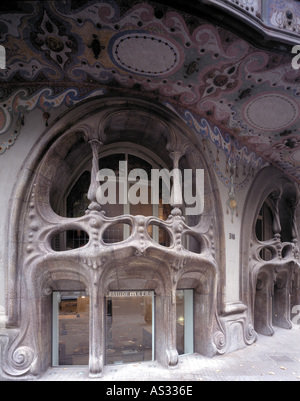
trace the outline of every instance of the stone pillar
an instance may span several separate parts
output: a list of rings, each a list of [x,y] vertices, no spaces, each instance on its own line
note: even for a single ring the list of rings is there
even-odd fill
[[[294,255],[295,259],[299,259],[299,251],[298,240],[299,234],[297,218],[297,209],[299,205],[299,201],[293,200],[291,200],[290,206],[292,213],[291,233],[292,242],[294,245]]]
[[[275,332],[272,323],[272,300],[274,288],[274,283],[273,274],[269,275],[262,273],[264,274],[259,275],[257,282],[255,301],[254,317],[255,331],[258,333],[268,336],[273,336]]]
[[[171,197],[171,201],[170,203],[173,209],[172,211],[172,215],[175,216],[181,216],[182,214],[183,200],[183,194],[182,187],[183,189],[182,181],[182,177],[181,173],[179,169],[179,161],[182,156],[182,152],[176,150],[171,152],[170,151],[170,156],[173,161],[173,184]]]
[[[176,296],[175,299],[175,303],[172,295],[161,295],[156,297],[156,317],[157,315],[156,324],[156,351],[157,361],[163,365],[167,367],[172,368],[176,367],[178,363],[178,353],[176,347]]]
[[[292,329],[292,323],[290,319],[291,303],[290,296],[292,288],[292,280],[290,271],[286,271],[279,273],[276,279],[274,291],[273,312],[273,325],[286,329]]]
[[[90,297],[90,358],[89,363],[90,377],[93,378],[101,377],[103,372],[105,360],[105,298],[104,294],[99,294],[98,283],[96,279],[92,286]]]

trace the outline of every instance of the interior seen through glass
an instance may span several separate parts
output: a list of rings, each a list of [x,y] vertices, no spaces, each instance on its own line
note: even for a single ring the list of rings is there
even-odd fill
[[[142,292],[129,291],[131,292],[123,292],[124,296],[108,297],[107,302],[106,337],[106,364],[120,364],[134,362],[150,361],[154,359],[153,349],[154,327],[153,311],[154,303],[154,293],[150,293],[146,296],[134,295]]]
[[[194,317],[193,308],[194,290],[178,290],[176,294],[176,340],[177,350],[179,355],[190,354],[194,352]]]
[[[155,360],[155,296],[154,291],[112,291],[106,299],[106,341],[105,348],[107,365],[132,363]],[[89,298],[84,291],[53,292],[53,366],[70,365],[89,365]],[[179,355],[194,353],[193,303],[194,290],[178,290],[176,296],[176,306],[177,348]]]
[[[55,292],[53,295],[53,354],[53,362],[54,366],[63,365],[89,365],[89,297],[86,296],[85,292],[77,292],[69,291],[67,292]]]

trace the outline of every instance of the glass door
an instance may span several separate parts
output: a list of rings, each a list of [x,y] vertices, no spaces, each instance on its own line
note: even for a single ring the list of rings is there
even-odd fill
[[[177,341],[177,349],[179,355],[190,354],[194,353],[194,290],[178,290],[176,294],[176,315],[177,323],[176,327]]]
[[[52,350],[52,356],[53,366],[70,365],[89,365],[89,299],[84,292],[66,291],[68,292],[53,292],[53,307]]]
[[[106,364],[121,364],[148,361],[154,360],[154,331],[155,327],[154,316],[154,292],[150,291],[112,291],[106,299]]]

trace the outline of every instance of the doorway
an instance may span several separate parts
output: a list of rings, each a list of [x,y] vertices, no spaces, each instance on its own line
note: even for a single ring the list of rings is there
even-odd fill
[[[148,361],[153,361],[155,358],[155,349],[154,345],[155,333],[155,300],[154,291],[111,291],[106,299],[106,365],[132,363]]]
[[[178,354],[181,355],[191,354],[194,353],[194,290],[177,290],[176,295],[176,343]]]
[[[270,268],[270,273],[262,272],[258,275],[254,308],[254,327],[256,332],[268,336],[273,336],[275,333],[274,326],[280,327],[286,329],[292,329],[292,323],[290,319],[291,303],[291,298],[290,294],[292,277],[291,279],[288,270],[283,270],[274,274]]]
[[[65,292],[53,292],[53,315],[52,338],[52,362],[53,366],[61,366],[65,365],[70,366],[75,365],[79,366],[84,365],[89,365],[89,297],[87,297],[85,292],[77,291],[67,291]]]

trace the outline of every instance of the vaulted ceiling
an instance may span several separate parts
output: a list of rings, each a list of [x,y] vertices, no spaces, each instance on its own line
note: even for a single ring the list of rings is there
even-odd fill
[[[271,43],[254,33],[253,28],[232,18],[232,26],[224,24],[226,12],[212,8],[198,0],[199,7],[194,9],[175,9],[165,3],[130,1],[67,1],[36,2],[38,1],[1,3],[0,10],[0,44],[6,48],[7,68],[0,71],[0,145],[0,154],[10,147],[9,140],[2,142],[12,126],[13,116],[30,109],[30,101],[35,102],[42,109],[49,112],[54,101],[60,102],[59,95],[72,88],[65,100],[70,105],[90,94],[116,94],[138,96],[169,104],[182,115],[187,110],[197,117],[204,117],[223,132],[236,138],[249,149],[286,172],[300,182],[300,72],[292,67],[291,48],[274,42],[274,31]],[[298,33],[294,30],[294,41]]]

